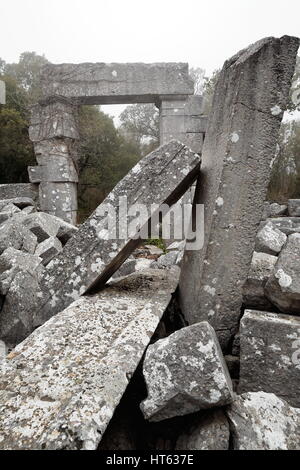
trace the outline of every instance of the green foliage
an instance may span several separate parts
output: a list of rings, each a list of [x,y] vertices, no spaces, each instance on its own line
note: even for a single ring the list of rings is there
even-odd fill
[[[118,131],[115,127],[112,119],[95,106],[82,106],[79,115],[79,125],[81,138],[78,164],[79,168],[79,216],[80,220],[85,219],[102,201],[113,188],[128,172],[140,159],[140,153],[138,145],[125,139]]]
[[[137,104],[127,106],[120,116],[121,126],[120,131],[127,140],[139,147],[141,155],[143,156],[157,148],[159,144],[159,114],[157,108],[152,104]]]
[[[165,241],[163,239],[159,238],[157,239],[149,239],[143,244],[148,245],[153,245],[162,250],[166,253],[166,248]]]

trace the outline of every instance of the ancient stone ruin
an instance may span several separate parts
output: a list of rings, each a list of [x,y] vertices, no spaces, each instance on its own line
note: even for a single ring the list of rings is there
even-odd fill
[[[28,168],[30,184],[0,185],[0,449],[103,450],[205,450],[300,449],[300,200],[290,200],[287,205],[265,202],[281,122],[288,100],[299,43],[297,38],[285,36],[279,39],[267,38],[257,42],[225,62],[216,86],[211,114],[208,119],[203,115],[202,98],[194,95],[187,64],[80,64],[46,65],[42,77],[43,98],[31,110],[30,137],[34,146],[38,166]],[[142,159],[115,188],[83,224],[76,226],[78,176],[76,164],[77,130],[77,109],[82,104],[112,104],[116,103],[155,103],[160,109],[160,147]],[[187,194],[195,194],[189,224],[195,233],[204,231],[204,243],[193,250],[187,240],[176,240],[164,251],[145,242],[144,233],[166,205],[171,208]],[[130,206],[136,204],[149,210],[140,213],[138,223],[129,230],[123,228],[122,197]],[[204,205],[204,224],[194,217],[198,204]]]

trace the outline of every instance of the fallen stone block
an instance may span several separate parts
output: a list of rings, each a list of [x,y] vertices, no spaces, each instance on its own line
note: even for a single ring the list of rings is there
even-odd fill
[[[44,266],[48,265],[51,260],[62,250],[62,245],[58,238],[54,237],[49,237],[41,243],[40,243],[36,249],[35,254],[37,256],[41,258],[42,259],[42,263]]]
[[[149,396],[141,404],[141,409],[146,419],[153,421],[158,421],[188,414],[204,409],[223,406],[231,402],[233,395],[231,379],[216,336],[212,327],[206,321],[182,329],[165,338],[158,341],[148,348],[143,365],[143,372]]]
[[[290,199],[288,202],[288,212],[289,216],[294,217],[300,217],[300,199]]]
[[[13,248],[9,248],[4,251],[0,257],[0,292],[2,295],[6,295],[8,291],[12,281],[15,276],[19,271],[30,270],[34,271],[38,268],[42,261],[38,256],[22,252]]]
[[[27,207],[34,206],[35,206],[35,203],[33,199],[28,197],[14,197],[16,198],[12,198],[0,200],[0,210],[2,210],[2,208],[9,204],[13,204],[14,205],[20,209],[23,209]]]
[[[278,217],[286,214],[287,210],[287,206],[282,204],[265,202],[262,219],[263,220],[264,220],[271,217]]]
[[[289,235],[296,233],[300,233],[300,219],[297,217],[278,217],[280,218],[275,218],[267,219],[265,223],[271,222],[275,227],[288,236]]]
[[[154,245],[145,245],[145,247],[148,251],[150,255],[159,255],[157,256],[163,255],[164,251],[160,248]]]
[[[7,248],[11,247],[17,249],[21,249],[26,231],[25,230],[18,219],[17,221],[15,217],[11,217],[7,222],[0,225],[0,254],[2,254]]]
[[[300,410],[292,407],[272,393],[257,392],[255,393],[246,393],[236,397],[234,401],[227,410],[227,415],[230,421],[230,425],[233,435],[233,445],[235,450],[300,450]]]
[[[29,198],[36,202],[38,201],[38,185],[34,184],[22,183],[17,184],[0,184],[0,200],[6,199],[23,198]]]
[[[38,304],[41,295],[41,291],[39,287],[39,270],[28,270],[20,270],[14,277],[10,285],[2,307],[0,318],[0,339],[5,341],[8,347],[12,348],[20,341],[27,337],[39,323],[40,319],[36,317],[36,311],[32,308],[28,308],[29,305],[34,305]]]
[[[283,312],[290,313],[300,314],[300,233],[296,233],[289,236],[286,244],[280,254],[273,273],[267,282],[265,288],[265,293],[268,299]]]
[[[8,204],[3,206],[1,210],[3,210],[4,213],[8,213],[11,217],[12,216],[17,213],[22,211],[17,207],[17,206],[12,203],[8,203]]]
[[[275,265],[277,261],[277,257],[269,254],[264,253],[260,253],[254,252],[251,263],[250,269],[247,280],[244,286],[243,291],[243,302],[246,306],[251,307],[259,307],[261,308],[270,306],[271,304],[266,297],[264,291],[265,285],[267,281],[273,272]]]
[[[255,247],[256,251],[265,253],[275,255],[279,253],[286,242],[287,236],[273,225],[271,222],[269,222],[265,225],[258,231],[256,239],[256,245]]]
[[[150,271],[144,274],[135,274],[103,290],[95,296],[81,298],[40,327],[13,351],[9,354],[6,361],[0,362],[0,407],[1,416],[0,425],[0,449],[50,449],[54,450],[87,449],[96,449],[113,414],[163,314],[169,303],[178,283],[179,269],[174,267],[172,272]]]
[[[300,317],[291,316],[250,310],[247,309],[241,321],[240,330],[240,379],[239,392],[256,391],[263,391],[273,393],[289,402],[292,406],[300,407],[299,385],[300,381],[300,356],[299,352],[300,336]]]
[[[0,224],[1,224],[6,221],[12,216],[10,212],[0,212]]]
[[[37,238],[38,243],[42,243],[45,240],[50,237],[54,237],[57,235],[60,224],[60,219],[57,218],[46,213],[41,212],[37,212],[29,215],[23,220],[23,225],[34,234]]]
[[[142,159],[114,189],[103,202],[78,230],[68,242],[62,251],[51,263],[47,268],[47,273],[42,280],[43,299],[38,307],[43,314],[45,321],[85,293],[96,289],[104,285],[118,269],[145,237],[140,238],[143,228],[147,227],[150,219],[164,203],[172,205],[192,183],[199,173],[200,161],[199,156],[192,152],[184,145],[176,141],[172,141],[168,144],[162,146]],[[137,217],[125,218],[122,203],[126,197],[127,208],[131,208],[133,204],[143,205],[145,209],[139,218],[137,226],[131,222]],[[129,222],[129,226],[124,228],[124,223]],[[112,215],[108,215],[108,209]]]
[[[186,240],[181,240],[183,241],[176,241],[171,244],[167,247],[167,251],[174,251],[178,250],[179,251],[184,250],[186,242],[184,241]]]
[[[204,204],[205,229],[204,244],[202,250],[186,251],[182,268],[180,284],[180,303],[184,316],[190,324],[205,320],[209,321],[215,329],[222,347],[227,349],[233,336],[237,331],[242,303],[243,287],[246,281],[252,257],[257,228],[261,218],[271,172],[271,161],[275,153],[283,113],[287,106],[299,43],[299,38],[285,36],[281,38],[265,38],[243,50],[225,62],[216,85],[212,107],[202,153],[201,178],[195,194],[195,203]]]
[[[172,251],[168,253],[159,257],[157,260],[158,261],[153,262],[151,266],[154,268],[159,269],[165,269],[177,264],[178,252],[176,251]]]
[[[212,410],[201,416],[201,415],[193,420],[194,422],[188,430],[178,438],[175,449],[176,450],[229,450],[229,445],[230,433],[228,420],[222,410]]]

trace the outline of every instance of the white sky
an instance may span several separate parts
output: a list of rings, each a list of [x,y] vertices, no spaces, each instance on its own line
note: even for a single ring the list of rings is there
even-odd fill
[[[181,61],[204,68],[208,76],[214,69],[221,67],[224,61],[245,46],[265,36],[281,36],[285,34],[300,36],[300,0],[127,0],[0,0],[0,57],[8,62],[16,62],[23,51],[33,51],[46,56],[52,63],[73,62],[162,62]]]

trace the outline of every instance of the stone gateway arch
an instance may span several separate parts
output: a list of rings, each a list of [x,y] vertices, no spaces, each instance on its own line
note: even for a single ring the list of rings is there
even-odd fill
[[[160,109],[160,143],[164,144],[173,139],[181,141],[197,153],[201,152],[206,126],[206,119],[202,114],[202,97],[193,95],[194,85],[189,75],[188,64],[180,63],[157,63],[153,64],[133,63],[127,64],[84,63],[76,64],[46,65],[43,69],[41,78],[42,98],[39,103],[32,107],[31,114],[30,138],[33,142],[38,166],[28,168],[30,182],[39,184],[39,197],[41,210],[75,224],[77,211],[77,192],[78,174],[76,166],[76,151],[79,138],[76,115],[79,105],[96,105],[142,103],[153,103]]]

